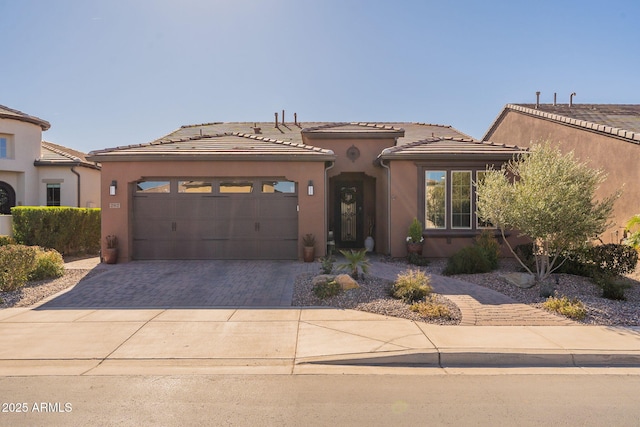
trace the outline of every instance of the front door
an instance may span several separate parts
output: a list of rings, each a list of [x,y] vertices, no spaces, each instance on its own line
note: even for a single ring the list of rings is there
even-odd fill
[[[335,240],[337,248],[361,248],[364,246],[363,197],[363,185],[362,181],[357,181],[340,181],[336,182],[335,193],[335,205],[334,222],[336,230]]]

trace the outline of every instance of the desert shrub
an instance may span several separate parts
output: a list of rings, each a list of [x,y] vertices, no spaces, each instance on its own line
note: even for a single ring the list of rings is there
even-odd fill
[[[13,291],[22,287],[26,284],[30,272],[34,269],[36,261],[36,248],[22,245],[7,245],[0,247],[0,290],[5,291]]]
[[[338,269],[345,269],[350,271],[351,277],[357,280],[359,276],[359,271],[362,271],[363,275],[367,273],[370,266],[370,264],[366,256],[366,248],[358,251],[354,250],[340,250],[340,253],[345,257],[347,262],[340,265],[338,265]]]
[[[485,273],[491,271],[491,264],[486,255],[484,250],[479,245],[474,245],[463,248],[448,259],[447,264],[443,271],[443,275],[466,274]]]
[[[435,319],[439,318],[450,319],[452,318],[449,308],[445,305],[436,301],[433,295],[429,295],[425,301],[420,301],[415,303],[410,306],[410,310],[416,312],[422,317],[430,319]]]
[[[613,277],[609,275],[605,274],[601,274],[596,276],[594,280],[596,284],[602,289],[602,297],[607,299],[624,301],[627,299],[625,295],[625,290],[632,286],[629,284],[624,282],[622,278],[618,277]]]
[[[340,285],[334,280],[332,281],[319,283],[313,287],[313,291],[316,296],[321,299],[329,298],[337,295],[340,293],[341,289]]]
[[[97,208],[47,207],[19,206],[12,208],[13,222],[13,233],[16,241],[22,245],[38,246],[55,249],[63,254],[84,253],[98,253],[100,246],[101,222],[101,210]]]
[[[622,275],[634,271],[638,260],[638,254],[636,250],[629,245],[619,244],[605,244],[592,247],[590,251],[590,256],[591,260],[602,273],[613,276]]]
[[[426,258],[416,253],[411,252],[407,254],[407,259],[408,263],[413,265],[420,266],[426,266],[430,263],[429,262]]]
[[[476,237],[475,244],[483,250],[488,261],[490,266],[491,270],[498,268],[498,263],[500,252],[500,246],[498,242],[493,233],[487,230],[483,230],[481,234]]]
[[[64,261],[60,253],[55,250],[46,250],[42,248],[37,248],[36,251],[35,268],[29,273],[28,280],[41,280],[60,277],[64,274]]]
[[[518,245],[513,249],[518,258],[532,271],[536,269],[536,265],[534,253],[533,248],[533,243],[526,243]]]
[[[586,310],[584,304],[577,299],[570,300],[565,296],[557,297],[551,296],[543,303],[543,307],[551,311],[556,312],[574,320],[582,320],[586,315]]]
[[[330,252],[329,254],[328,254],[324,257],[320,258],[321,266],[321,270],[323,274],[332,274],[335,261],[335,259]]]
[[[410,269],[399,274],[393,284],[391,292],[393,297],[402,300],[406,303],[411,303],[422,299],[433,291],[433,289],[430,284],[430,277],[423,272],[419,270]]]
[[[4,235],[0,236],[0,246],[12,245],[16,244],[16,241],[11,236],[7,236]]]

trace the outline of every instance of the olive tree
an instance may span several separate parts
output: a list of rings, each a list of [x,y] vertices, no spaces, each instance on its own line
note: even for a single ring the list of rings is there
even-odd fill
[[[536,282],[542,282],[561,265],[558,257],[563,251],[577,247],[596,237],[607,229],[615,200],[621,195],[619,191],[600,200],[595,199],[595,192],[606,177],[602,171],[593,169],[575,159],[573,153],[563,154],[548,142],[532,145],[530,151],[517,155],[498,170],[489,168],[482,181],[477,183],[478,213],[480,218],[498,227],[510,250],[526,270],[535,276]],[[515,230],[533,241],[536,266],[536,271],[532,272],[518,256],[505,237],[505,230]]]

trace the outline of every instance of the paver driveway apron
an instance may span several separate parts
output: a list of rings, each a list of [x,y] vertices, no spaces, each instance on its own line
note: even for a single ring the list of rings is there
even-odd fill
[[[136,261],[125,264],[107,265],[101,264],[71,290],[42,305],[42,309],[59,308],[187,308],[210,307],[290,307],[295,279],[297,275],[307,272],[317,272],[319,268],[317,263],[304,263],[296,261],[265,261],[261,260],[241,261]]]

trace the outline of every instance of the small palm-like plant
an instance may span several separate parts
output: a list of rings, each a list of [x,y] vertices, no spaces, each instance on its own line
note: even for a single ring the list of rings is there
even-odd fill
[[[358,251],[354,250],[347,251],[345,250],[340,250],[341,254],[346,257],[347,262],[343,264],[337,266],[338,269],[345,269],[350,271],[350,276],[357,280],[359,276],[359,271],[361,270],[363,274],[368,272],[370,265],[369,261],[366,257],[366,248]]]
[[[633,232],[632,233],[632,229],[636,227],[640,227],[640,214],[637,214],[630,218],[626,225],[625,230],[630,233],[627,238],[625,242],[636,249],[640,251],[640,228]]]

